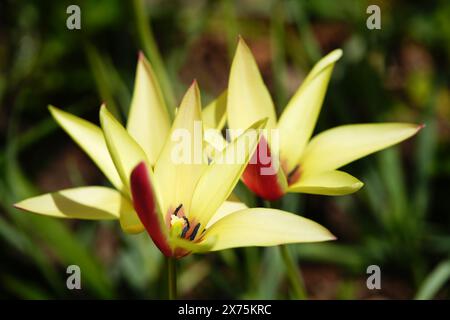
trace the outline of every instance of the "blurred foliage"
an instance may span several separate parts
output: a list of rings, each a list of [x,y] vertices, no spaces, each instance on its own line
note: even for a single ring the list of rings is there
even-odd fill
[[[283,209],[308,215],[334,231],[339,240],[333,243],[293,245],[289,248],[302,265],[302,275],[311,298],[449,298],[450,218],[450,139],[450,1],[358,1],[354,0],[276,1],[186,1],[138,0],[22,1],[2,0],[0,6],[0,298],[160,298],[165,296],[163,259],[147,235],[124,235],[116,224],[57,220],[20,212],[11,206],[15,201],[36,194],[71,186],[107,183],[90,161],[53,122],[47,110],[49,103],[97,122],[99,104],[104,100],[122,121],[127,116],[138,50],[143,50],[155,67],[171,110],[175,108],[183,92],[194,77],[198,79],[205,103],[225,88],[231,59],[239,33],[244,37],[252,49],[280,112],[309,69],[323,54],[337,47],[344,48],[344,58],[337,64],[316,131],[347,123],[383,121],[406,121],[426,124],[426,128],[414,139],[351,165],[349,171],[362,178],[366,186],[356,195],[334,198],[329,197],[288,195],[279,203]],[[279,251],[274,248],[246,248],[202,256],[192,256],[180,261],[180,284],[182,298],[288,298],[290,294]],[[377,263],[382,269],[382,291],[370,291],[365,288],[366,267]],[[78,264],[82,271],[82,291],[66,290],[66,266]],[[66,6],[76,3],[81,7],[82,30],[66,29]],[[382,30],[368,30],[366,8],[370,3],[381,6]],[[236,191],[248,204],[259,203],[241,184]]]

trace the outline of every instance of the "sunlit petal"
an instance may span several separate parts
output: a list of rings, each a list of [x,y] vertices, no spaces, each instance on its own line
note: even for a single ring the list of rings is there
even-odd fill
[[[234,212],[248,208],[244,203],[237,201],[226,201],[222,203],[222,204],[211,218],[206,227],[207,229],[211,226],[216,222],[226,216]]]
[[[205,128],[212,128],[221,131],[225,125],[226,119],[227,90],[221,93],[219,97],[218,97],[206,106],[202,111],[202,115],[203,123]]]
[[[106,142],[110,155],[124,185],[127,187],[126,190],[129,195],[129,182],[130,174],[137,164],[143,161],[147,163],[147,158],[144,151],[132,137],[128,133],[125,129],[103,105],[100,111],[100,119]]]
[[[300,177],[299,181],[289,186],[288,192],[295,192],[326,195],[344,195],[353,193],[359,190],[364,184],[356,178],[347,173],[340,171],[329,171],[315,174],[311,174]]]
[[[232,63],[229,80],[227,103],[228,125],[231,129],[240,129],[244,130],[257,121],[264,118],[268,118],[267,128],[271,129],[275,127],[276,121],[275,109],[269,92],[264,83],[255,60],[250,50],[241,37]],[[233,139],[238,135],[234,130],[231,134]]]
[[[155,166],[155,178],[160,186],[164,210],[173,209],[182,204],[184,209],[188,212],[194,188],[201,174],[207,165],[203,158],[203,127],[201,121],[201,106],[199,89],[195,81],[185,95],[177,112],[171,131],[165,145]]]
[[[114,186],[119,190],[121,190],[123,186],[122,182],[118,174],[107,148],[103,134],[99,127],[85,120],[56,108],[50,105],[49,109],[52,115],[57,122],[86,153],[94,162],[105,175],[111,183]]]
[[[325,131],[314,137],[308,145],[301,160],[300,167],[303,172],[315,172],[330,171],[338,168],[360,158],[398,143],[416,134],[423,127],[415,124],[399,123],[380,123],[376,124],[360,124],[339,126]]]
[[[107,220],[118,219],[121,214],[125,212],[134,212],[133,208],[129,200],[122,196],[120,192],[110,188],[97,186],[90,186],[86,187],[67,189],[26,199],[14,205],[17,208],[35,213],[60,218],[67,218],[93,220]]]
[[[209,166],[201,177],[195,189],[189,214],[201,224],[201,229],[205,227],[213,215],[232,192],[256,147],[259,140],[260,134],[259,129],[265,125],[267,119],[256,122],[240,136],[228,145],[221,154],[216,156],[214,160]]]
[[[280,131],[280,145],[281,155],[285,163],[287,171],[292,170],[298,163],[304,149],[313,132],[327,89],[328,85],[335,63],[342,55],[342,50],[338,49],[333,51],[319,61],[305,79],[286,107],[281,116],[278,123],[278,127]]]
[[[170,119],[160,86],[150,64],[141,52],[140,54],[136,72],[134,90],[127,125],[127,129],[130,134],[138,143],[146,153],[150,164],[154,165],[166,139],[170,129]]]
[[[210,237],[214,237],[215,241],[211,249],[213,251],[237,247],[258,246],[272,246],[281,244],[307,242],[314,242],[334,240],[335,238],[326,228],[310,220],[281,210],[262,208],[253,208],[236,212],[226,216],[217,222],[208,229],[203,237],[207,240]]]

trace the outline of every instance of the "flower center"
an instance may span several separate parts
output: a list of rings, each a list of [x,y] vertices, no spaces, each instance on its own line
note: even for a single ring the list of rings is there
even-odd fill
[[[200,228],[201,224],[199,223],[192,223],[195,221],[189,221],[188,217],[181,211],[182,205],[181,203],[174,211],[171,215],[170,223],[171,227],[170,232],[172,236],[175,236],[192,241],[194,241]]]

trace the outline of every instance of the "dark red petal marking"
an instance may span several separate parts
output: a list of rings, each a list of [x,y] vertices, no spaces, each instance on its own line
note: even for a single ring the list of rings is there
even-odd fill
[[[283,189],[278,180],[277,172],[272,167],[271,153],[267,141],[264,136],[262,136],[258,145],[242,176],[243,181],[249,189],[262,198],[271,201],[276,200],[283,196],[284,192]],[[273,170],[273,174],[267,175],[263,175],[261,174],[263,167],[266,170]],[[268,157],[270,159],[261,159],[262,156]]]
[[[147,168],[144,162],[140,162],[132,171],[130,179],[130,184],[134,207],[142,223],[155,244],[165,256],[171,256],[173,255],[164,232],[161,228],[165,226],[162,220],[162,216],[156,209],[156,201],[154,192],[148,174]]]

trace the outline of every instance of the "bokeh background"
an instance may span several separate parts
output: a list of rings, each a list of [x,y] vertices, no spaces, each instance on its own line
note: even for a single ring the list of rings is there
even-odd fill
[[[345,54],[336,66],[319,120],[316,132],[341,124],[383,121],[401,121],[427,124],[420,134],[404,143],[352,164],[347,170],[365,182],[364,188],[354,195],[339,197],[287,195],[282,202],[282,208],[318,220],[339,238],[334,243],[290,245],[290,249],[298,262],[310,299],[373,299],[450,298],[450,95],[449,91],[450,21],[450,1],[393,1],[325,0],[303,1],[228,1],[100,0],[96,1],[0,0],[0,298],[164,298],[166,294],[164,260],[145,233],[135,236],[125,235],[116,222],[63,221],[20,212],[12,207],[13,203],[26,197],[63,188],[107,183],[101,173],[50,117],[47,105],[52,104],[98,123],[98,110],[102,100],[122,120],[126,118],[133,83],[138,50],[143,49],[162,81],[167,100],[173,109],[194,77],[198,80],[205,104],[225,89],[231,60],[240,33],[253,51],[279,112],[315,62],[333,48],[343,48]],[[180,261],[179,278],[181,298],[247,298],[282,299],[291,297],[283,263],[276,248],[247,248],[200,256],[191,256]],[[72,264],[80,265],[82,274],[82,290],[66,290],[66,267]],[[66,27],[66,9],[71,3],[80,5],[82,30],[69,31]],[[382,290],[367,290],[366,267],[379,264],[382,272]],[[368,30],[366,8],[371,3],[381,7],[382,30]],[[257,200],[240,184],[236,192],[250,205]]]

